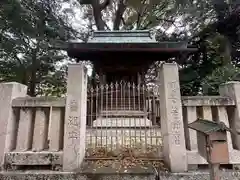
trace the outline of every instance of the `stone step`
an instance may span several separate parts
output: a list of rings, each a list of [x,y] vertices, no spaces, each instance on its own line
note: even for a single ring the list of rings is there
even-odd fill
[[[106,179],[120,180],[124,179],[125,180],[129,180],[134,178],[136,180],[155,180],[155,175],[153,170],[146,170],[146,168],[138,169],[139,168],[124,169],[123,167],[119,173],[118,169],[120,168],[111,168],[103,166],[101,168],[97,167],[93,169],[93,167],[88,168],[84,166],[84,163],[83,166],[83,170],[79,169],[75,170],[71,172],[56,171],[46,170],[35,170],[19,171],[21,170],[15,171],[6,171],[0,172],[0,179],[3,180],[36,180],[38,179],[41,180],[45,179],[48,180],[95,180],[96,178],[100,180],[108,180]],[[79,173],[73,172],[78,171],[81,173]],[[89,162],[85,163],[89,165]]]
[[[129,117],[130,118],[122,117],[113,118],[111,117],[106,117],[100,118],[100,117],[93,121],[93,127],[127,127],[150,127],[152,126],[152,122],[149,119],[145,118],[140,118],[142,117],[137,118]]]
[[[100,115],[104,117],[143,117],[147,115],[147,114],[142,111],[126,110],[105,110],[101,112],[100,111]]]
[[[131,127],[133,128],[116,128],[118,127],[112,128],[98,128],[91,127],[93,128],[88,128],[86,132],[86,137],[101,138],[101,137],[118,138],[124,136],[125,139],[129,139],[130,137],[138,139],[145,138],[145,137],[150,138],[157,138],[161,139],[162,137],[162,135],[160,127],[158,128],[137,128]]]
[[[99,180],[105,180],[109,179],[116,180],[154,180],[158,179],[165,180],[191,180],[189,179],[196,180],[206,180],[210,179],[209,176],[209,171],[205,171],[201,170],[179,173],[171,173],[166,171],[160,170],[159,175],[160,176],[156,176],[156,172],[153,166],[136,166],[129,168],[125,168],[119,169],[118,166],[114,167],[105,166],[97,167],[93,164],[89,164],[89,162],[84,162],[82,166],[83,166],[81,173],[68,172],[56,171],[44,170],[12,171],[4,171],[0,172],[0,179],[2,180],[6,179],[11,180],[15,180],[20,179],[18,180],[33,179],[38,179],[57,180],[55,179],[64,180],[85,180],[87,179],[92,180],[97,178]],[[239,171],[227,170],[220,170],[220,176],[222,180],[224,179],[237,180],[239,179],[240,173]]]
[[[146,107],[146,105],[144,106],[143,104],[132,104],[134,103],[129,104],[125,103],[125,104],[118,103],[120,104],[112,103],[114,104],[109,103],[107,104],[103,104],[98,107],[103,107],[104,109],[109,108],[109,109],[113,108],[117,108],[121,109],[122,108],[127,108],[125,109],[129,108],[133,108],[138,109],[136,108],[140,109],[138,108],[143,109],[145,107]]]
[[[105,106],[101,109],[104,111],[118,111],[127,110],[125,111],[129,110],[140,111],[144,111],[144,107],[142,106],[138,107],[140,106],[134,106],[136,107],[132,106],[126,106],[122,105],[124,106],[111,106],[113,107],[109,106]]]

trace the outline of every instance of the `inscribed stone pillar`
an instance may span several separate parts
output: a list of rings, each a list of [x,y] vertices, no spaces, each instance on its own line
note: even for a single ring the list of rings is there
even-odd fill
[[[65,128],[64,134],[63,169],[65,171],[75,171],[79,169],[85,155],[85,143],[86,125],[87,89],[87,70],[83,64],[70,64],[68,68],[67,92],[66,106],[65,111],[65,122],[64,126]]]
[[[240,132],[240,82],[236,82],[232,81],[224,84],[220,86],[220,95],[223,96],[229,97],[233,99],[234,100],[236,105],[234,109],[231,113],[232,113],[230,116],[230,123],[232,126],[231,128],[235,129],[236,131]],[[240,135],[234,135],[233,142],[235,147],[239,150],[240,150]]]
[[[27,90],[27,86],[18,83],[12,82],[8,82],[10,83],[0,83],[0,145],[0,165],[3,165],[4,158],[4,154],[5,152],[9,152],[13,147],[15,142],[15,138],[14,134],[16,130],[16,122],[14,116],[13,110],[11,104],[13,99],[17,98],[18,97],[22,97],[26,96]]]
[[[187,161],[185,141],[183,120],[182,113],[182,105],[181,100],[179,79],[178,68],[177,64],[168,63],[164,63],[160,68],[159,73],[159,81],[160,85],[159,89],[161,106],[160,104],[161,122],[161,127],[163,142],[163,150],[165,161],[169,167],[172,172],[183,172],[187,170]]]

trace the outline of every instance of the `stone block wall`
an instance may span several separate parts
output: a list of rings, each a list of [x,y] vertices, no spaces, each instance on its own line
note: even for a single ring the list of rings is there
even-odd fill
[[[99,128],[97,129],[93,128],[89,128],[87,129],[86,140],[87,148],[103,147],[107,147],[109,150],[116,149],[120,147],[126,147],[135,148],[140,147],[144,152],[148,148],[154,147],[158,146],[161,150],[162,146],[162,142],[161,129],[159,128],[149,128],[145,129],[145,128],[140,129],[128,128],[109,128],[111,129],[103,128],[104,129]]]
[[[38,152],[45,151],[55,152],[63,150],[63,135],[64,115],[65,99],[61,99],[45,97],[25,97],[23,98],[17,98],[12,101],[12,107],[15,111],[15,117],[14,121],[16,122],[16,134],[14,134],[14,139],[11,151],[21,152],[28,151]]]
[[[178,72],[178,68],[176,64],[163,64],[159,71],[159,99],[154,111],[157,112],[161,120],[161,126],[155,127],[148,121],[143,121],[148,123],[139,123],[140,127],[131,126],[127,127],[128,125],[112,127],[112,122],[108,128],[106,123],[104,127],[97,123],[98,126],[91,127],[87,127],[86,117],[87,115],[87,77],[85,67],[81,64],[69,65],[67,98],[35,97],[26,97],[26,86],[16,83],[4,83],[0,84],[0,141],[2,145],[0,147],[0,161],[2,166],[5,163],[19,165],[50,165],[57,164],[63,167],[63,171],[74,171],[79,168],[86,154],[86,149],[94,147],[105,146],[111,145],[111,147],[119,145],[131,146],[139,142],[147,146],[150,145],[157,146],[162,152],[157,157],[162,157],[172,172],[182,172],[187,171],[189,165],[199,165],[208,163],[198,152],[199,141],[195,131],[189,129],[187,125],[200,117],[210,120],[223,122],[228,126],[240,133],[240,82],[230,82],[225,84],[220,87],[220,96],[209,97],[207,96],[185,97],[180,97],[180,90]],[[230,135],[228,132],[227,139],[229,154],[229,164],[240,164],[240,135]]]
[[[64,98],[36,97],[20,97],[12,100],[11,108],[13,109],[13,118],[16,123],[12,123],[17,132],[11,136],[12,138],[9,151],[5,153],[6,157],[6,162],[17,164],[36,164],[36,160],[40,164],[49,161],[44,161],[43,156],[49,154],[49,153],[61,159],[57,162],[62,165],[63,152],[64,126],[66,99]],[[236,110],[235,100],[228,96],[216,96],[212,97],[208,96],[196,96],[194,97],[182,97],[181,100],[183,111],[184,134],[186,145],[185,147],[186,151],[188,165],[197,165],[206,164],[207,162],[198,152],[198,141],[196,132],[187,128],[187,124],[190,123],[200,117],[208,119],[223,121],[227,125],[235,123],[235,125],[238,121]],[[91,148],[106,147],[111,150],[118,147],[135,147],[140,148],[144,152],[146,148],[155,147],[162,152],[155,157],[163,158],[163,142],[162,131],[160,127],[152,126],[148,123],[139,123],[142,125],[137,127],[129,126],[121,126],[121,122],[117,127],[112,123],[108,123],[109,127],[101,123],[96,126],[86,128],[85,142],[86,146],[86,150]],[[228,134],[228,141],[230,152],[230,159],[229,164],[240,164],[240,151],[234,147],[234,143],[238,143],[235,138]],[[130,121],[135,119],[128,118],[124,120]],[[32,159],[26,160],[26,156]]]
[[[9,147],[3,154],[2,165],[6,168],[13,166],[55,166],[57,165],[62,166],[63,148],[64,116],[65,98],[37,97],[30,97],[27,96],[23,97],[18,97],[12,100],[10,109],[12,116],[8,123],[10,122],[11,127],[12,131],[8,132],[8,135],[12,138],[8,139],[5,139],[5,144]]]

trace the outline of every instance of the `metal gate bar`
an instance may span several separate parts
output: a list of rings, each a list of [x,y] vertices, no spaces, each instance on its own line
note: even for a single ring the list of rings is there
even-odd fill
[[[156,102],[157,97],[152,89],[144,85],[138,85],[128,82],[121,82],[119,83],[114,83],[98,86],[94,88],[90,87],[88,92],[87,115],[87,123],[88,127],[87,132],[87,152],[88,150],[87,156],[93,156],[94,152],[102,150],[99,156],[105,156],[107,152],[119,152],[125,149],[133,149],[134,152],[140,156],[146,156],[146,153],[152,153],[155,151],[157,157],[162,145],[161,138],[160,124],[157,124],[157,114],[159,106]]]

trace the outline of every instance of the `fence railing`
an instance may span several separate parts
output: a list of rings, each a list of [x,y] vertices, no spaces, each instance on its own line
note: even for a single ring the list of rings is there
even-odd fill
[[[153,96],[153,92],[148,90],[146,86],[127,83],[121,82],[123,83],[116,83],[93,88],[90,88],[88,93],[87,116],[87,126],[88,124],[86,143],[89,151],[88,156],[93,156],[92,149],[100,148],[104,148],[108,151],[113,152],[128,148],[136,150],[139,156],[144,156],[146,153],[151,152],[153,156],[159,156],[159,151],[161,151],[162,143],[161,132],[159,124],[157,124],[156,115],[152,107],[155,102],[156,97]]]
[[[25,98],[18,98],[13,100],[12,105],[14,112],[15,124],[12,124],[16,130],[16,134],[13,134],[14,143],[12,143],[12,150],[17,151],[32,151],[36,152],[43,151],[61,151],[63,148],[64,117],[65,105],[65,99],[41,98],[36,98],[29,97]]]
[[[5,154],[5,164],[18,165],[36,165],[34,166],[43,165],[62,165],[62,156],[64,132],[64,123],[65,101],[64,97],[60,99],[45,97],[24,97],[22,98],[17,98],[12,101],[13,116],[13,120],[11,126],[12,129],[10,133],[9,152]]]
[[[188,124],[194,121],[198,118],[202,118],[204,119],[211,120],[219,122],[220,121],[225,123],[229,128],[230,124],[229,122],[234,122],[231,120],[232,114],[235,110],[235,102],[232,98],[217,96],[193,96],[191,97],[182,97],[183,112],[184,130],[185,132],[186,148],[188,151],[187,156],[188,154],[188,164],[192,164],[196,165],[207,164],[207,160],[200,156],[198,152],[198,147],[203,146],[202,142],[197,138],[197,132],[188,128]],[[229,132],[227,135],[228,147],[229,151],[230,163],[232,162],[233,153],[240,155],[240,151],[234,150],[234,143],[230,134]]]
[[[122,96],[121,91],[116,91],[110,86],[109,92],[103,95],[104,89],[91,89],[88,93],[87,112],[86,151],[86,157],[103,157],[107,154],[96,154],[96,150],[105,148],[105,150],[114,154],[122,148],[132,148],[135,156],[153,158],[162,158],[162,139],[160,123],[161,116],[160,111],[161,102],[158,97],[153,96],[152,92],[144,91],[140,89],[143,93],[138,94],[142,97],[135,96],[133,91],[121,98],[117,98],[117,96]],[[11,141],[10,148],[10,152],[5,154],[5,162],[18,165],[39,164],[43,165],[54,164],[62,164],[64,132],[64,115],[66,103],[65,98],[29,97],[17,98],[12,101],[13,116],[14,120],[11,126],[14,130],[10,136]],[[211,97],[209,96],[194,96],[192,97],[182,97],[183,118],[187,153],[188,159],[188,164],[205,164],[206,160],[201,157],[198,152],[198,147],[202,143],[198,141],[196,132],[188,128],[187,125],[199,117],[218,121],[222,121],[228,126],[233,127],[235,107],[235,102],[230,98],[218,96]],[[236,163],[240,162],[240,158],[236,159],[236,155],[240,157],[240,150],[236,145],[237,138],[228,134],[227,136],[231,163]],[[132,102],[136,102],[136,104],[141,104],[141,107],[130,108]],[[125,104],[122,106],[112,105],[115,104]]]

